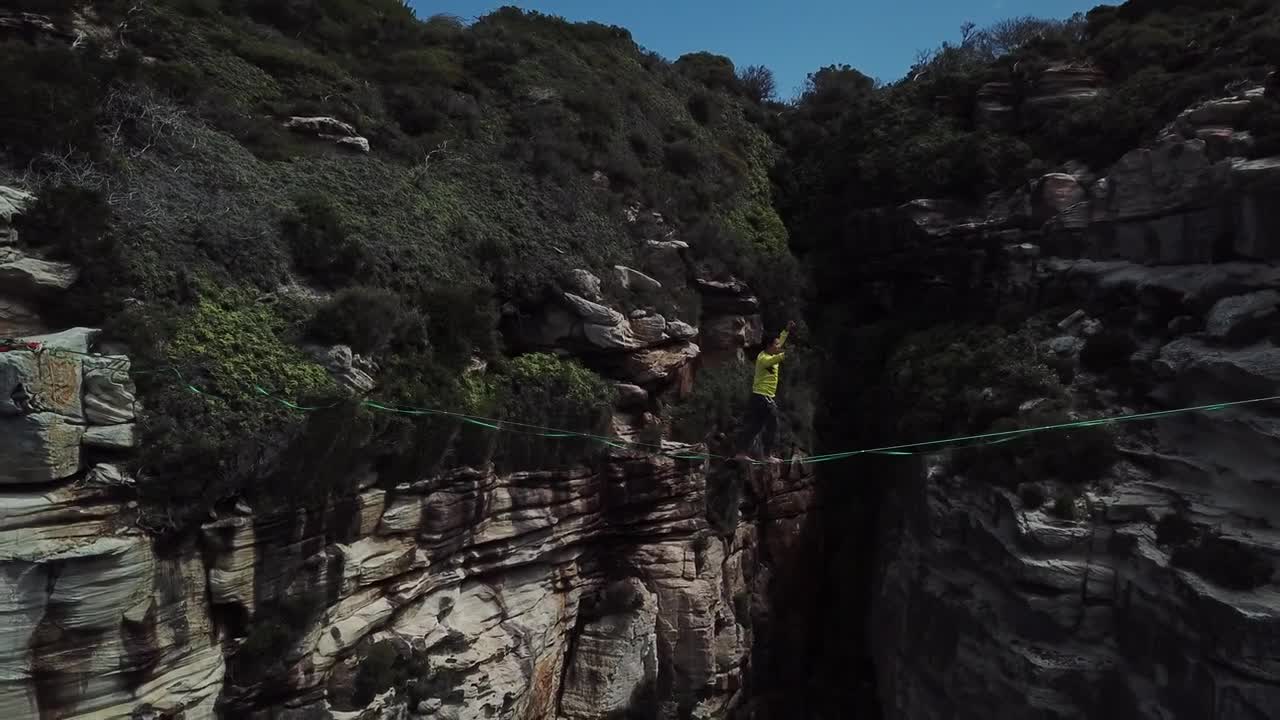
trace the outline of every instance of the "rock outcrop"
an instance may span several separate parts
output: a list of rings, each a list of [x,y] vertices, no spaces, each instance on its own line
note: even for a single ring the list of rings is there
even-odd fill
[[[283,123],[285,128],[297,133],[314,136],[319,139],[330,141],[343,148],[367,154],[370,150],[369,141],[358,133],[354,126],[332,117],[319,116],[317,117],[291,117]]]
[[[563,292],[549,302],[521,311],[510,309],[508,335],[526,348],[571,353],[618,382],[658,393],[674,385],[688,389],[696,364],[710,365],[742,358],[744,348],[762,344],[764,331],[760,303],[749,287],[734,277],[710,276],[685,256],[689,246],[678,239],[659,213],[646,213],[637,205],[627,209],[628,222],[644,225],[663,239],[645,239],[639,254],[641,269],[617,265],[602,278],[582,268],[566,273]],[[653,306],[658,298],[667,298],[669,310],[659,311]]]
[[[1033,77],[1025,88],[1011,78],[986,82],[978,91],[975,106],[976,121],[981,125],[995,129],[1016,130],[1024,115],[1030,117],[1050,115],[1079,102],[1092,100],[1105,91],[1105,77],[1099,69],[1089,64],[1051,64]]]

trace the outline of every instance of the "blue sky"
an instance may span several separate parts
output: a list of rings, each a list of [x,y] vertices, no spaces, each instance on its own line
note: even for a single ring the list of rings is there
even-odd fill
[[[892,82],[907,72],[918,51],[958,38],[960,25],[969,20],[981,26],[1003,18],[1026,15],[1065,17],[1103,3],[1096,0],[790,0],[527,0],[411,0],[420,18],[443,12],[469,20],[507,4],[577,20],[590,20],[628,27],[637,43],[672,59],[688,52],[705,50],[730,56],[738,66],[761,64],[774,70],[781,96],[791,96],[809,73],[824,65],[846,63],[871,76]]]

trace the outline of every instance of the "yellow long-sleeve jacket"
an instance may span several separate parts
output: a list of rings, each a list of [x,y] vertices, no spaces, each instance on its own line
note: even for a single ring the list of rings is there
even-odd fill
[[[785,352],[770,353],[767,349],[759,354],[756,358],[752,392],[768,398],[774,398],[777,390],[779,367],[785,356]],[[778,342],[779,349],[783,346],[789,332],[785,330],[779,335]]]

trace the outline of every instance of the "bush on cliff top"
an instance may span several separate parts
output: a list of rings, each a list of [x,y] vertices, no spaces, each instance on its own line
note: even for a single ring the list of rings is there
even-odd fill
[[[251,385],[297,400],[334,390],[323,369],[295,349],[305,335],[381,354],[378,395],[416,405],[542,415],[550,422],[594,427],[607,400],[601,381],[580,368],[524,358],[463,378],[473,354],[495,360],[497,305],[541,301],[546,279],[564,267],[641,266],[636,231],[623,220],[622,208],[637,200],[663,213],[671,225],[732,224],[746,256],[786,254],[787,234],[770,203],[767,175],[774,148],[747,112],[763,113],[738,91],[733,64],[715,61],[725,76],[701,71],[696,57],[677,67],[638,49],[624,30],[505,8],[468,25],[442,18],[419,21],[402,2],[341,0],[315,4],[189,1],[172,3],[94,3],[97,20],[120,30],[108,41],[130,47],[117,54],[42,48],[14,36],[0,41],[9,81],[0,92],[0,147],[9,162],[23,164],[47,150],[71,150],[71,166],[32,165],[37,182],[99,192],[109,201],[113,264],[109,283],[82,283],[74,306],[92,309],[114,338],[128,341],[140,367],[174,364],[208,395],[195,395],[161,372],[138,379],[148,414],[142,492],[161,516],[179,507],[195,519],[220,499],[258,491],[255,476],[281,472],[316,423],[261,398]],[[343,417],[320,424],[371,423],[370,454],[399,478],[441,461],[484,458],[489,453],[535,462],[533,446],[496,447],[479,432],[419,419]],[[285,131],[281,121],[292,115],[327,115],[352,124],[374,149],[367,155],[336,150],[330,142]],[[308,327],[313,308],[283,298],[308,294],[279,291],[295,284],[340,292]],[[430,348],[380,328],[416,314],[427,324]],[[762,290],[769,305],[785,304],[795,287]],[[69,17],[79,6],[37,3],[29,8]],[[402,463],[387,462],[401,443],[412,449]],[[610,175],[607,188],[590,182],[597,168]],[[281,489],[309,497],[296,479]]]
[[[496,404],[500,417],[514,422],[602,435],[608,431],[604,424],[611,413],[615,394],[613,388],[598,376],[575,362],[544,353],[532,353],[518,356],[507,363],[496,390]],[[589,439],[571,438],[552,440],[534,435],[504,433],[499,438],[498,463],[505,470],[561,466],[581,460],[600,450],[599,444]]]
[[[811,75],[781,134],[787,153],[779,173],[783,195],[779,206],[794,234],[810,242],[843,242],[851,210],[895,205],[915,198],[951,196],[979,202],[988,191],[1016,186],[1021,180],[1068,160],[1083,160],[1100,173],[1126,152],[1149,140],[1180,111],[1198,100],[1222,94],[1227,83],[1243,79],[1261,80],[1280,60],[1280,5],[1252,0],[1229,0],[1218,3],[1151,4],[1130,2],[1120,7],[1101,7],[1063,23],[1028,19],[984,30],[966,27],[960,40],[924,54],[903,80],[883,85],[846,66],[828,66]],[[1076,62],[1095,63],[1102,71],[1104,91],[1093,99],[1074,101],[1039,113],[1025,107],[1010,114],[1006,124],[980,122],[979,92],[987,82],[1005,83],[1013,104],[1035,93],[1045,68]],[[1266,131],[1258,152],[1272,144]]]
[[[971,328],[938,328],[908,336],[888,364],[890,385],[901,438],[940,438],[989,433],[1011,433],[1027,428],[1060,425],[1073,421],[1065,406],[1066,395],[1057,374],[1037,357],[1035,336],[1027,329],[1013,335],[996,326]],[[1092,482],[1112,466],[1118,457],[1111,432],[1101,425],[1005,436],[1013,439],[1004,442],[957,448],[952,454],[953,470],[976,479],[1012,489],[1024,484],[1055,480],[1074,484]]]

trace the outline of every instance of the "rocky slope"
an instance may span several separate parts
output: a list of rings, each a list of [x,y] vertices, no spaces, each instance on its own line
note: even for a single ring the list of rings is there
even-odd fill
[[[1280,451],[1280,426],[1274,402],[1125,426],[1118,438],[1122,458],[1106,475],[1056,507],[957,472],[946,454],[930,458],[889,487],[882,511],[871,626],[885,715],[892,718],[1018,717],[1265,718],[1280,714],[1280,592],[1274,569],[1280,550],[1280,488],[1272,472]],[[1153,148],[1133,151],[1102,177],[1067,173],[1048,175],[983,217],[959,219],[936,214],[918,221],[936,236],[1002,242],[1024,260],[1020,291],[1005,298],[1031,298],[1041,308],[1061,308],[1059,336],[1045,335],[1038,352],[1073,370],[1069,391],[1080,404],[1116,414],[1275,396],[1280,388],[1280,320],[1271,205],[1280,161],[1233,158],[1233,143],[1249,142],[1230,126],[1246,101],[1263,90],[1245,88],[1237,95],[1202,104],[1183,113]],[[1119,375],[1080,368],[1081,349],[1103,332],[1131,337],[1134,343],[1118,361]],[[1079,479],[1050,480],[1050,497],[1061,494]]]

